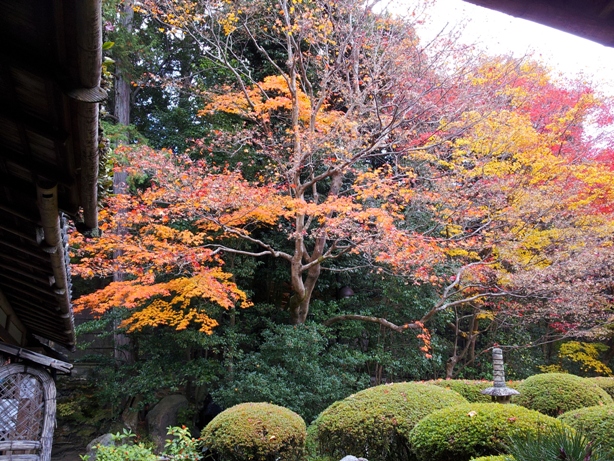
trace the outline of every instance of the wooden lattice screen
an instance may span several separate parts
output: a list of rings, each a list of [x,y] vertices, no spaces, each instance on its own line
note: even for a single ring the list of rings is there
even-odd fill
[[[15,459],[22,461],[50,461],[53,432],[55,423],[56,397],[55,385],[50,375],[42,369],[34,366],[19,364],[12,364],[0,367],[0,461]]]

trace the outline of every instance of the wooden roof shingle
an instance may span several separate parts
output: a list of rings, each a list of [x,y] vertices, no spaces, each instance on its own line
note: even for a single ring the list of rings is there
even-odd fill
[[[98,104],[106,95],[100,87],[102,57],[101,0],[0,0],[0,106],[0,340],[19,346],[36,346],[40,340],[49,341],[73,350],[75,342],[74,326],[70,297],[71,288],[66,233],[68,219],[80,223],[80,227],[95,233],[97,228],[98,123]]]

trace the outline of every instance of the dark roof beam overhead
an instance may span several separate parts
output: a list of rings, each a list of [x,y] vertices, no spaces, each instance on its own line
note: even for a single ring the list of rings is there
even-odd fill
[[[98,233],[97,210],[97,177],[99,165],[98,118],[98,105],[107,95],[100,85],[102,66],[102,37],[101,0],[0,0],[0,40],[10,45],[0,51],[0,288],[7,295],[0,299],[2,311],[22,322],[18,332],[12,322],[0,336],[23,347],[36,346],[42,341],[51,340],[50,347],[57,345],[74,348],[74,326],[70,301],[71,283],[69,269],[65,216],[75,219],[77,228],[93,236]]]
[[[614,47],[614,0],[477,0],[463,0],[469,3],[498,11],[520,18],[535,22],[588,39],[609,47]]]
[[[53,178],[57,180],[57,182],[65,186],[72,187],[75,183],[75,178],[69,176],[64,173],[63,170],[52,164],[45,163],[35,160],[24,159],[23,157],[11,152],[5,151],[4,156],[7,168],[9,168],[13,165],[20,168],[27,168],[39,178]]]
[[[19,297],[30,302],[36,303],[40,305],[46,305],[50,304],[53,305],[57,304],[55,297],[48,294],[42,297],[30,290],[21,289],[13,284],[1,287],[7,297],[9,296],[14,297],[17,292],[19,295]],[[59,307],[53,309],[59,312]]]
[[[36,258],[46,265],[50,262],[48,258],[41,256],[40,252],[35,251],[30,249],[27,249],[17,245],[1,240],[0,241],[0,245],[8,247],[18,252],[23,253],[28,255],[28,257],[32,257]]]
[[[4,264],[0,261],[0,269],[3,269],[11,273],[20,275],[32,281],[35,281],[44,285],[53,286],[55,279],[52,275],[42,275],[24,270],[19,269],[14,266],[10,265]]]
[[[21,211],[9,206],[4,205],[0,203],[0,211],[3,211],[20,219],[29,222],[33,224],[38,224],[38,220],[32,219],[29,215],[25,214]]]
[[[614,11],[614,0],[610,0],[606,5],[604,5],[599,15],[602,18],[606,18],[611,15]]]
[[[38,292],[44,294],[50,294],[49,289],[44,287],[46,285],[31,283],[27,281],[22,277],[17,277],[12,273],[8,273],[0,271],[0,277],[11,281],[18,286],[26,287],[30,289]],[[48,283],[46,286],[50,287]]]
[[[36,237],[36,235],[30,235],[19,230],[0,224],[0,231],[4,231],[15,236],[28,241],[38,244]],[[7,257],[4,255],[2,255],[2,257]],[[15,261],[19,262],[21,261],[17,260]]]
[[[50,125],[42,122],[36,118],[15,108],[12,109],[0,107],[0,123],[4,124],[8,123],[21,126],[26,130],[55,142],[63,143],[67,141],[68,137],[68,133]]]

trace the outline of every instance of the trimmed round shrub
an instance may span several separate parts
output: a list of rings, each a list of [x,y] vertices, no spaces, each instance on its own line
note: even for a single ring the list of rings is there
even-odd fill
[[[491,397],[487,395],[482,394],[481,391],[494,385],[491,381],[481,380],[467,380],[445,379],[447,380],[438,379],[440,380],[426,381],[427,384],[431,384],[456,391],[471,403],[478,402],[486,403],[491,402]]]
[[[559,420],[577,430],[581,431],[588,439],[592,440],[601,445],[602,451],[606,453],[608,459],[614,459],[614,405],[608,405],[604,406],[596,406],[583,408],[565,413],[558,417]]]
[[[607,392],[614,400],[614,377],[594,377],[590,378],[584,378],[597,385]]]
[[[217,415],[203,430],[201,435],[203,444],[214,458],[226,461],[243,461],[248,459],[253,461],[300,460],[304,454],[306,434],[306,426],[302,418],[297,414],[286,408],[267,403],[244,403],[232,407]]]
[[[511,436],[536,434],[541,431],[562,425],[562,423],[553,418],[532,410],[512,404],[482,403],[469,403],[436,411],[427,416],[418,423],[410,434],[410,446],[419,461],[467,461],[473,457],[497,455],[505,451],[505,444]]]
[[[347,455],[367,458],[371,461],[396,460],[405,460],[410,458],[408,440],[409,432],[421,419],[433,411],[467,402],[464,398],[454,391],[422,383],[409,382],[377,386],[359,392],[341,401],[336,402],[321,413],[313,424],[313,434],[318,455],[330,456],[339,459]]]
[[[518,387],[519,395],[514,397],[514,403],[550,416],[556,417],[568,411],[596,405],[605,405],[614,403],[611,397],[601,388],[590,380],[574,375],[563,373],[547,373],[534,375],[524,380]]]
[[[469,380],[447,379],[446,380],[438,379],[439,380],[426,381],[427,384],[432,384],[453,390],[457,392],[467,399],[467,401],[471,403],[475,402],[477,403],[481,402],[486,403],[492,402],[491,396],[482,394],[481,391],[485,389],[493,386],[493,382],[484,380]],[[509,381],[507,384],[510,388],[516,389],[518,382]]]

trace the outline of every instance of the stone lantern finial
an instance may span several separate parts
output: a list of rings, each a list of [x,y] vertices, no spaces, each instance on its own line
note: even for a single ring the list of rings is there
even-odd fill
[[[492,349],[493,361],[493,378],[494,382],[492,387],[482,390],[481,393],[492,397],[493,402],[505,404],[510,402],[512,395],[519,395],[519,392],[506,386],[504,370],[504,366],[502,349],[496,347]]]

